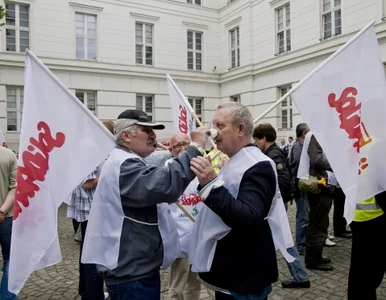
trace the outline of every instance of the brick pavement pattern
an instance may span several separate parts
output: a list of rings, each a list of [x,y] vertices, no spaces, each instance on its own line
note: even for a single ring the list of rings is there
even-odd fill
[[[63,204],[59,210],[59,216],[58,220],[60,241],[63,259],[61,263],[49,268],[43,269],[33,273],[22,290],[19,295],[19,299],[37,299],[41,300],[52,299],[81,299],[77,296],[79,244],[74,240],[74,236],[71,221],[66,218],[66,205]],[[332,272],[309,271],[311,282],[311,289],[281,289],[280,281],[291,278],[283,258],[278,253],[279,276],[279,280],[275,285],[269,299],[282,300],[292,299],[313,300],[323,300],[327,299],[331,300],[346,299],[346,294],[351,245],[351,240],[335,238],[336,246],[332,248],[325,248],[325,255],[330,257],[335,268]],[[162,287],[161,285],[162,296],[162,300],[166,300],[168,291],[167,285],[168,277],[168,271],[163,271],[161,275]],[[378,291],[378,299],[386,299],[386,280],[384,280]],[[292,205],[289,209],[289,217],[292,230],[294,227],[294,222],[296,206]],[[201,299],[209,300],[214,298],[204,286],[201,295]]]

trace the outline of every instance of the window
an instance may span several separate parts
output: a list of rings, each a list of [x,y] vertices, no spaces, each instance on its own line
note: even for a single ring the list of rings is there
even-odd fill
[[[188,48],[187,57],[187,66],[189,70],[202,70],[202,37],[203,33],[201,32],[189,31],[187,33],[187,50]]]
[[[153,40],[153,24],[136,22],[136,64],[149,65],[153,65],[153,47],[154,49]]]
[[[286,99],[282,101],[281,106],[281,129],[285,130],[288,129],[292,129],[293,127],[293,118],[292,101],[291,97],[287,97]],[[280,97],[282,97],[288,92],[290,88],[288,87],[284,87],[286,88],[279,88],[280,90]]]
[[[277,10],[277,47],[278,53],[282,53],[286,51],[290,51],[291,49],[291,39],[290,18],[290,5],[288,4],[278,9]]]
[[[95,116],[96,114],[96,93],[94,92],[88,92],[80,91],[76,91],[76,97],[92,112]]]
[[[21,129],[22,113],[24,97],[24,92],[23,87],[6,87],[6,100],[7,122],[7,131],[20,132]]]
[[[341,0],[322,0],[322,19],[323,35],[324,39],[329,38],[334,35],[339,35],[342,33],[341,20]]]
[[[240,56],[239,27],[238,27],[229,31],[230,37],[230,62],[231,68],[239,67],[240,65]]]
[[[240,95],[235,95],[230,97],[230,101],[233,102],[240,103]]]
[[[152,121],[153,119],[153,96],[151,95],[137,95],[136,98],[136,109],[144,111],[151,119]]]
[[[83,59],[96,60],[97,33],[96,20],[96,15],[91,15],[80,13],[76,13],[76,59]]]
[[[19,52],[25,52],[26,49],[29,48],[29,6],[27,5],[11,3],[5,3],[6,11],[6,19],[5,23],[6,39],[6,51]]]
[[[187,0],[187,3],[199,5],[201,5],[201,0]]]
[[[203,109],[202,105],[203,103],[203,99],[201,98],[188,98],[188,100],[195,113],[201,122],[203,122],[202,115],[203,117]],[[201,126],[197,123],[196,122],[196,127],[197,127]]]

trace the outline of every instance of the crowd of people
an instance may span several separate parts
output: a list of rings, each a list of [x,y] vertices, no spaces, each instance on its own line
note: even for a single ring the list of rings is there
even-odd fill
[[[333,262],[323,254],[323,248],[331,242],[328,232],[330,207],[334,204],[333,228],[335,237],[353,238],[350,273],[348,280],[348,299],[376,299],[376,289],[381,284],[386,268],[385,250],[386,208],[386,193],[381,193],[359,204],[350,231],[343,215],[345,196],[338,183],[332,183],[333,171],[320,145],[306,124],[301,122],[296,128],[296,140],[277,144],[277,131],[268,123],[254,125],[251,113],[245,106],[237,103],[219,104],[212,121],[214,130],[209,131],[201,126],[188,134],[178,133],[171,136],[168,146],[158,143],[155,131],[165,129],[164,125],[152,122],[145,112],[137,110],[126,110],[119,115],[116,121],[103,123],[116,138],[116,146],[105,160],[76,187],[70,197],[67,215],[73,221],[74,233],[80,232],[79,281],[78,292],[82,299],[128,299],[159,300],[161,291],[160,280],[160,269],[170,269],[169,284],[169,299],[190,300],[199,299],[202,284],[215,292],[215,299],[267,299],[272,290],[272,284],[278,280],[278,267],[273,233],[267,219],[274,201],[283,201],[286,208],[295,201],[296,207],[295,245],[286,250],[295,260],[287,263],[292,278],[281,282],[283,288],[311,288],[307,270],[333,271]],[[0,147],[0,238],[4,262],[4,271],[1,286],[1,299],[18,299],[6,294],[7,268],[10,235],[5,237],[5,229],[12,226],[12,204],[16,179],[17,160],[12,151]],[[215,249],[201,264],[209,266],[207,272],[195,271],[191,255],[192,248],[206,250]],[[192,238],[196,226],[205,233],[197,238]],[[208,140],[213,139],[216,147],[208,148]],[[316,179],[316,189],[306,189],[314,183]],[[214,226],[220,221],[225,226]],[[108,294],[103,291],[106,284]]]

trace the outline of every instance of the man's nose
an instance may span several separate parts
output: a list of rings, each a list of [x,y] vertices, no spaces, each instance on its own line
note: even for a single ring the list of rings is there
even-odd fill
[[[155,130],[151,130],[149,133],[149,137],[153,139],[156,139],[157,137],[154,131]]]

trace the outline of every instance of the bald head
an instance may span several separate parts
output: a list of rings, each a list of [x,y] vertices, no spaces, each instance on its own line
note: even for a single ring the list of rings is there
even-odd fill
[[[183,133],[177,133],[173,135],[170,140],[170,150],[173,156],[174,157],[178,156],[178,155],[181,151],[186,150],[190,143],[190,140],[188,135]]]

